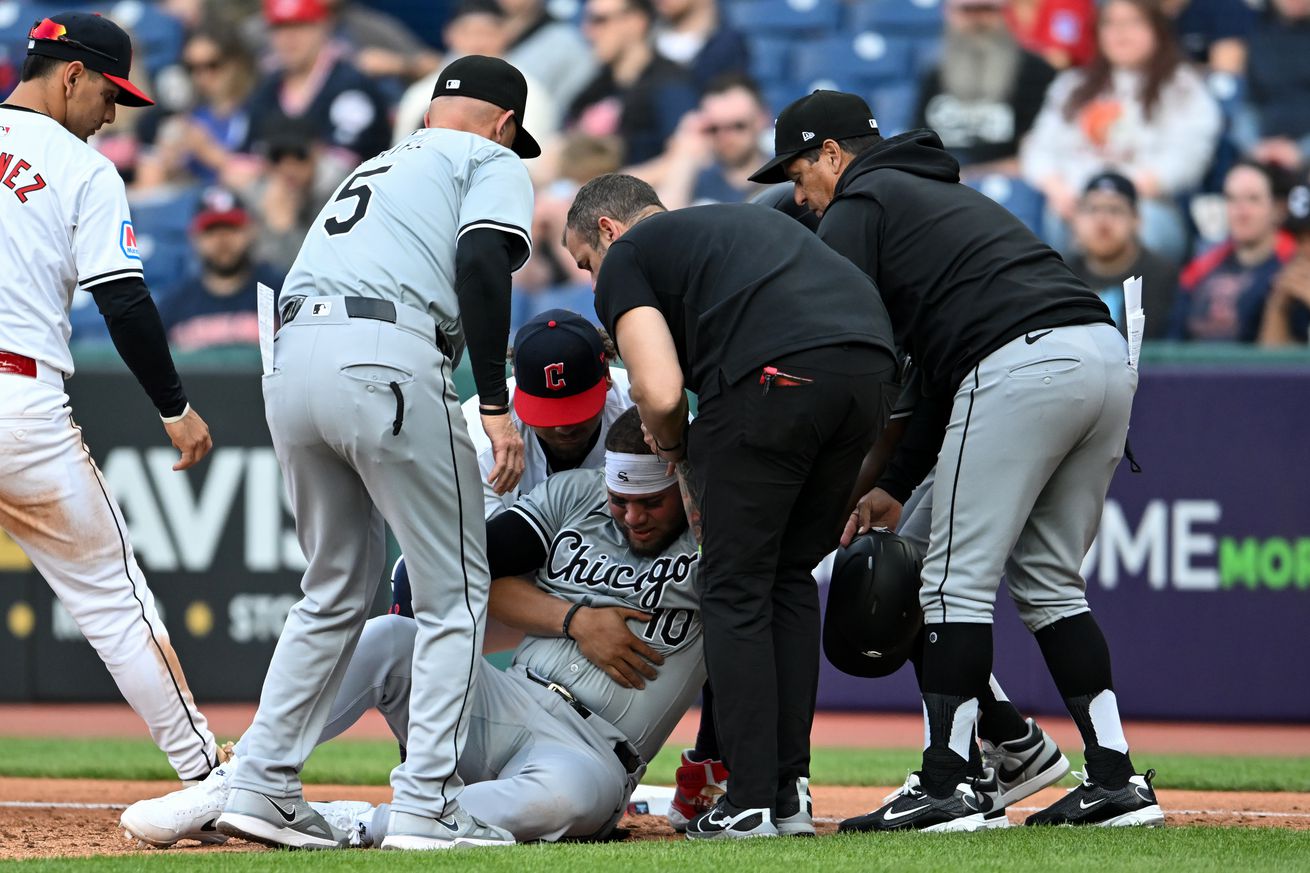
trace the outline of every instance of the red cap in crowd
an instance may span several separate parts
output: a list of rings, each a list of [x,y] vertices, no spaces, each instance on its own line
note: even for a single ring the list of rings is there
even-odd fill
[[[272,25],[321,22],[329,18],[329,10],[323,0],[264,0],[264,14],[267,22]]]

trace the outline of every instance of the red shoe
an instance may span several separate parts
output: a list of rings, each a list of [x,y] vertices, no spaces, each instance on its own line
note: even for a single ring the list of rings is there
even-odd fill
[[[716,759],[693,761],[690,756],[695,752],[689,749],[682,752],[681,763],[675,774],[676,790],[666,818],[677,833],[685,832],[689,822],[708,810],[721,794],[726,793],[728,772],[723,761]]]

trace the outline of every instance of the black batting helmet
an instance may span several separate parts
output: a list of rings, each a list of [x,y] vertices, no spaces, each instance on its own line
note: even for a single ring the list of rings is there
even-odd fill
[[[872,530],[838,551],[833,566],[823,630],[823,645],[826,657],[837,668],[848,675],[870,678],[889,676],[904,664],[924,620],[919,600],[921,560],[916,550],[905,540],[888,530]]]

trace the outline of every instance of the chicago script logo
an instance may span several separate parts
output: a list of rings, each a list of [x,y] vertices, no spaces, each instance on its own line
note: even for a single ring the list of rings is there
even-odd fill
[[[631,565],[612,562],[612,555],[592,543],[585,542],[583,536],[575,530],[566,529],[557,534],[551,545],[544,571],[546,578],[553,581],[564,580],[594,589],[605,588],[618,596],[635,595],[637,608],[652,610],[659,607],[667,586],[684,584],[689,578],[691,571],[699,556],[695,553],[667,554],[654,559],[648,567],[640,572]]]

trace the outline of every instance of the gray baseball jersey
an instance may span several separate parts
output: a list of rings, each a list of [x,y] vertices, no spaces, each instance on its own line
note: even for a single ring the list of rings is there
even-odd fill
[[[621,687],[582,655],[576,642],[566,638],[527,637],[516,650],[513,661],[568,687],[584,704],[618,728],[648,761],[653,757],[699,691],[704,679],[703,644],[695,571],[699,556],[695,540],[687,530],[657,558],[634,555],[609,511],[602,470],[576,470],[553,475],[510,509],[529,521],[547,549],[547,560],[536,576],[538,586],[560,598],[595,606],[625,606],[655,614],[652,622],[629,621],[630,630],[665,658],[657,679],[642,690]]]
[[[281,300],[296,296],[347,295],[381,298],[429,312],[455,344],[457,361],[463,346],[455,288],[454,250],[459,237],[470,230],[486,227],[501,229],[523,240],[518,259],[510,268],[516,271],[529,257],[533,202],[530,178],[520,159],[510,150],[473,133],[431,128],[417,131],[392,148],[361,164],[340,186],[315,220],[283,285]]]
[[[478,397],[464,402],[464,417],[469,423],[469,433],[478,454],[479,467],[482,475],[485,518],[489,520],[512,506],[519,497],[530,492],[551,474],[546,457],[530,426],[522,422],[511,409],[512,420],[525,443],[525,469],[517,487],[502,495],[497,494],[487,480],[495,464],[494,453],[489,439],[481,427],[478,411]],[[606,395],[601,424],[596,443],[577,469],[599,469],[604,465],[604,440],[612,423],[632,405],[628,379],[625,370],[611,367],[611,386]],[[508,387],[512,394],[515,388],[514,379],[508,379]]]

